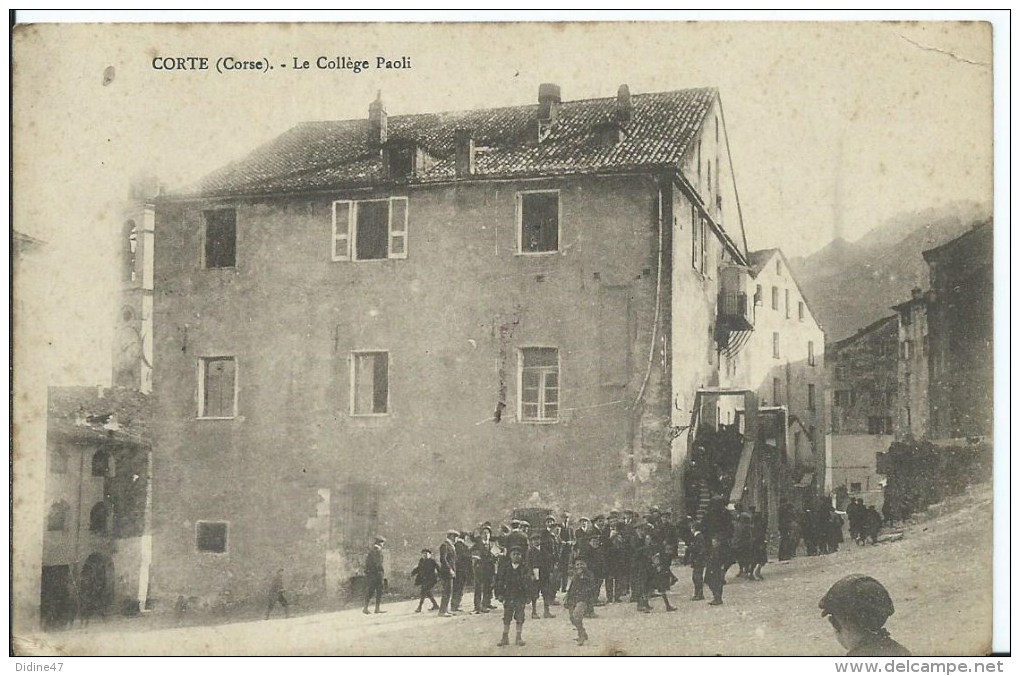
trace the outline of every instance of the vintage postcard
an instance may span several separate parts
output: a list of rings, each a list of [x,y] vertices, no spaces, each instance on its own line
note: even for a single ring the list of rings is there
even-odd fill
[[[443,23],[19,23],[13,27],[13,443],[12,646],[16,656],[319,655],[588,655],[983,656],[1010,649],[993,643],[993,462],[1009,441],[995,436],[995,295],[993,196],[993,25],[985,21],[613,21]]]

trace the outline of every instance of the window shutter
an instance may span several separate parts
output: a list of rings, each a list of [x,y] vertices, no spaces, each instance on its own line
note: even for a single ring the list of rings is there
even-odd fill
[[[332,261],[345,261],[350,260],[351,225],[354,209],[351,201],[334,201],[332,219]]]
[[[389,228],[389,258],[405,259],[407,255],[408,200],[406,197],[392,197],[390,201]]]

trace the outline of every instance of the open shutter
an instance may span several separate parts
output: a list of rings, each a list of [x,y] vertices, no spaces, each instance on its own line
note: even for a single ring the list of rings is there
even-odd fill
[[[396,258],[403,259],[407,257],[408,199],[404,197],[392,197],[390,201],[389,228],[389,258]]]
[[[346,261],[351,259],[350,248],[351,233],[352,229],[351,225],[354,209],[351,201],[334,201],[332,205],[333,209],[332,218],[332,261]]]

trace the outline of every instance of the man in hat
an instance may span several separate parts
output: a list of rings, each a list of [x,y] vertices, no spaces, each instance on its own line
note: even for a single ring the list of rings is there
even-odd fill
[[[452,584],[451,605],[450,612],[461,612],[461,605],[465,586],[470,580],[472,569],[472,560],[469,546],[466,542],[468,534],[460,531],[455,538],[454,543],[456,562],[456,569],[459,573],[454,579]]]
[[[570,512],[565,512],[563,521],[561,525],[559,537],[560,541],[559,560],[559,567],[562,572],[560,584],[560,592],[566,592],[569,579],[567,572],[572,570],[574,554],[574,529],[570,524],[571,515]]]
[[[471,548],[471,554],[474,576],[474,607],[473,614],[487,613],[491,610],[492,587],[496,561],[495,544],[491,539],[491,526],[483,524],[478,537]]]
[[[452,596],[452,587],[457,575],[455,539],[459,536],[459,531],[450,529],[447,533],[446,538],[439,548],[439,576],[442,592],[438,617],[452,617],[450,610],[450,603]]]
[[[525,620],[525,609],[531,597],[534,581],[530,569],[524,564],[524,552],[521,547],[515,546],[510,549],[506,565],[501,566],[497,573],[495,591],[496,598],[504,604],[502,637],[497,646],[509,646],[509,630],[511,622],[516,622],[516,645],[523,646],[522,631]]]
[[[883,625],[894,612],[893,601],[884,586],[872,577],[853,573],[837,581],[819,602],[823,617],[828,617],[840,644],[848,650],[847,656],[875,657],[879,656],[900,657],[910,656],[911,652],[891,638]]]
[[[363,614],[370,614],[369,604],[374,594],[375,597],[375,613],[385,613],[380,609],[381,597],[384,585],[384,568],[383,547],[385,543],[385,538],[381,536],[376,536],[367,556],[364,571],[369,585],[363,610]]]
[[[543,597],[548,596],[549,605],[560,605],[555,598],[560,585],[558,577],[559,551],[561,545],[558,537],[554,532],[556,525],[556,518],[551,514],[545,518],[545,526],[540,533],[540,541],[543,563],[540,567],[546,569],[544,581],[540,580],[543,591]]]

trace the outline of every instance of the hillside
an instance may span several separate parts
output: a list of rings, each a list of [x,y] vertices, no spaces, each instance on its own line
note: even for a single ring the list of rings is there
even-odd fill
[[[790,264],[814,314],[825,330],[828,342],[840,340],[877,319],[892,313],[891,306],[908,299],[912,287],[928,288],[928,270],[921,253],[959,236],[975,224],[990,217],[990,209],[973,202],[960,202],[945,207],[897,216],[880,225],[855,242],[835,240],[810,256],[790,259]]]

